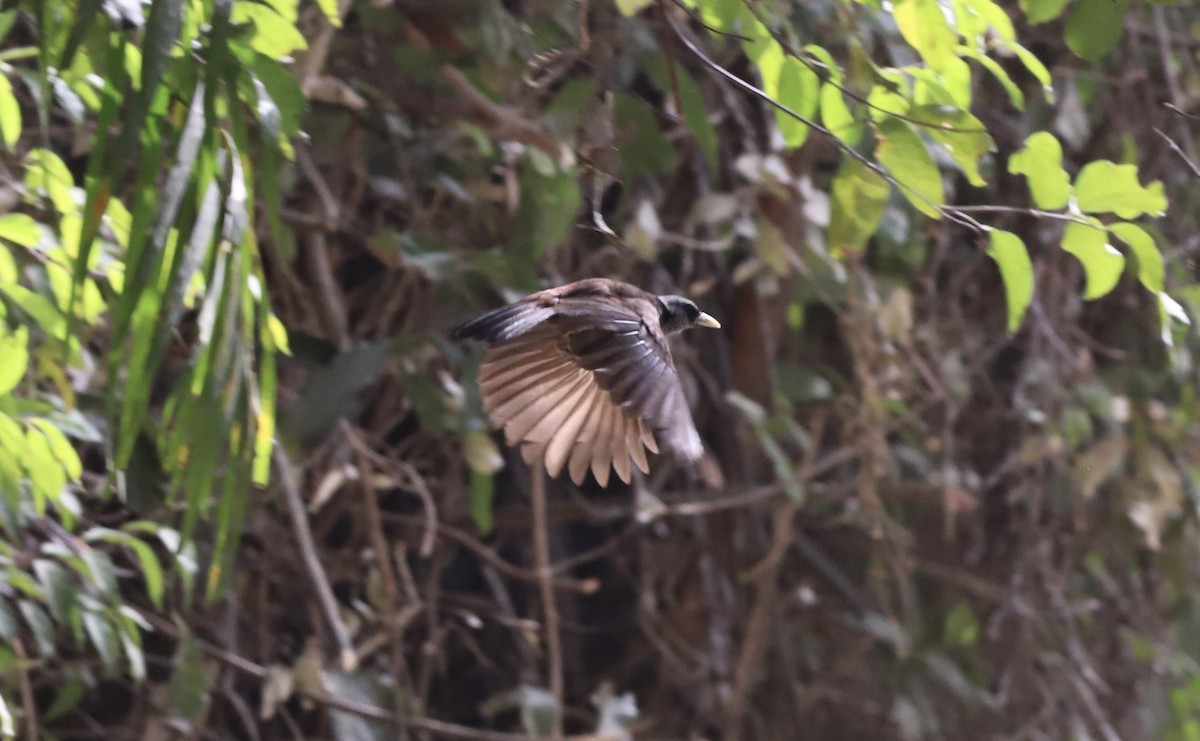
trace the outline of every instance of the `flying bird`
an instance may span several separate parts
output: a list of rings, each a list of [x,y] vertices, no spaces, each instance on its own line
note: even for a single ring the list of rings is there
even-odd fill
[[[483,404],[495,428],[503,429],[507,445],[519,446],[523,458],[531,467],[541,459],[552,478],[566,468],[577,486],[582,483],[589,468],[600,486],[607,486],[612,469],[626,484],[631,481],[632,463],[648,474],[647,450],[658,454],[660,445],[687,461],[699,459],[702,449],[670,351],[667,336],[694,326],[720,328],[719,322],[682,296],[652,294],[626,283],[609,279],[588,279],[534,293],[514,303],[491,311],[452,329],[452,337],[489,342],[480,370],[479,383]]]

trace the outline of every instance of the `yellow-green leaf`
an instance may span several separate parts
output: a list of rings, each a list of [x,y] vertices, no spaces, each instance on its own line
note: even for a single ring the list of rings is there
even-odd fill
[[[938,0],[900,0],[894,4],[893,16],[902,36],[917,51],[928,66],[934,69],[941,69],[947,61],[955,56],[954,49],[957,42],[957,33],[951,29],[941,8]]]
[[[10,334],[0,324],[0,396],[4,396],[14,389],[24,376],[28,362],[28,328],[24,326],[18,327],[14,333]]]
[[[828,245],[831,252],[836,253],[857,250],[872,236],[878,227],[890,192],[890,184],[882,177],[857,160],[848,158],[835,176],[831,189],[832,202],[828,235]]]
[[[1098,220],[1089,218],[1090,225],[1077,222],[1069,222],[1064,231],[1062,248],[1077,257],[1084,269],[1086,281],[1084,299],[1091,300],[1106,295],[1117,284],[1124,267],[1124,256],[1107,242],[1108,232]]]
[[[1022,174],[1026,176],[1034,203],[1040,208],[1054,210],[1061,209],[1067,205],[1071,192],[1070,178],[1062,166],[1062,149],[1058,140],[1050,133],[1042,131],[1031,135],[1026,139],[1023,148],[1009,158],[1008,171],[1013,174]]]
[[[945,201],[941,174],[922,140],[904,120],[888,119],[879,123],[878,130],[880,140],[876,150],[876,158],[903,187],[902,193],[916,209],[933,218],[941,218],[940,208]]]
[[[1132,164],[1119,165],[1107,160],[1100,160],[1088,163],[1078,174],[1075,184],[1075,193],[1078,206],[1084,213],[1114,213],[1123,219],[1131,219],[1143,215],[1161,216],[1167,210],[1167,202],[1161,181],[1155,181],[1144,187],[1139,184],[1137,166]]]
[[[1034,287],[1034,276],[1032,264],[1023,240],[1015,234],[1001,230],[992,230],[989,234],[989,245],[988,254],[997,263],[1005,289],[1007,309],[1007,330],[1011,333],[1017,330],[1032,299]]]
[[[616,5],[620,13],[625,16],[633,16],[651,4],[653,0],[616,0]],[[325,0],[328,2],[333,2],[333,0]]]
[[[979,164],[985,154],[994,149],[994,142],[984,126],[976,117],[965,111],[939,106],[926,106],[917,109],[910,114],[913,118],[927,124],[923,129],[933,140],[939,144],[962,169],[971,185],[980,186],[987,185],[979,171]]]
[[[1163,258],[1152,236],[1139,226],[1131,223],[1121,222],[1109,226],[1110,232],[1131,248],[1137,260],[1137,269],[1139,281],[1150,291],[1157,294],[1164,289],[1165,271]]]
[[[25,214],[17,213],[10,213],[0,216],[0,238],[28,248],[34,247],[38,244],[41,233],[41,227],[33,218]]]
[[[784,62],[780,71],[776,99],[796,113],[812,121],[817,111],[820,87],[820,80],[814,71],[795,57],[788,57]],[[808,137],[810,127],[785,111],[775,109],[775,118],[787,146],[792,149],[801,146]]]
[[[827,82],[822,85],[820,93],[820,107],[822,123],[833,135],[846,144],[852,146],[857,145],[862,136],[863,126],[855,118],[846,104],[841,90],[834,83]]]
[[[22,129],[22,121],[19,103],[14,95],[11,83],[6,76],[0,73],[0,139],[9,150],[18,142]]]

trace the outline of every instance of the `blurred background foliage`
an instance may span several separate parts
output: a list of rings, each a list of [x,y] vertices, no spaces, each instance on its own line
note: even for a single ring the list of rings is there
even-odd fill
[[[1200,416],[1191,317],[1199,310],[1196,136],[1200,99],[1196,3],[1095,0],[441,0],[8,0],[0,11],[0,737],[37,738],[522,738],[545,733],[559,714],[569,734],[597,738],[878,738],[1200,739]],[[551,483],[550,533],[562,624],[566,695],[550,694],[532,554],[528,471],[489,434],[473,382],[481,350],[446,340],[451,323],[543,286],[603,275],[695,298],[726,330],[683,338],[674,351],[708,454],[695,470],[661,459],[633,486]]]

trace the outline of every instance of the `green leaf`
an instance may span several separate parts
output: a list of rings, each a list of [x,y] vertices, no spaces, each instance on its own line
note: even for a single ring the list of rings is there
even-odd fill
[[[78,209],[74,195],[75,181],[70,171],[58,154],[46,149],[34,149],[26,157],[25,186],[30,192],[49,199],[60,213],[71,213]]]
[[[941,8],[938,0],[900,0],[894,4],[893,16],[898,28],[905,39],[920,55],[931,69],[940,70],[955,56],[954,51],[958,37],[956,32],[951,29]]]
[[[298,50],[307,48],[306,40],[294,24],[286,19],[271,7],[248,2],[238,2],[233,4],[232,21],[238,24],[250,22],[254,25],[254,31],[250,42],[253,49],[273,59],[278,59],[288,56]]]
[[[959,600],[947,615],[945,621],[943,641],[948,645],[963,648],[970,648],[977,644],[980,634],[980,623],[967,602]]]
[[[994,142],[984,126],[976,117],[965,111],[939,106],[924,106],[913,110],[910,117],[929,125],[921,127],[933,140],[939,144],[962,169],[969,182],[977,187],[987,185],[979,171],[979,164],[985,154],[994,149]]]
[[[1157,294],[1164,290],[1165,270],[1162,255],[1151,235],[1139,226],[1131,223],[1123,222],[1110,225],[1109,230],[1115,236],[1131,248],[1137,260],[1138,279],[1148,291]]]
[[[834,82],[827,82],[822,85],[820,92],[820,110],[822,123],[835,136],[844,143],[850,146],[856,146],[862,137],[863,126],[855,120],[854,116],[846,104],[841,90]]]
[[[476,470],[470,470],[469,502],[471,517],[480,533],[486,535],[492,532],[494,524],[493,517],[494,479],[492,475],[482,473]]]
[[[50,619],[38,605],[28,600],[20,600],[18,604],[19,609],[26,623],[32,632],[38,651],[38,655],[43,658],[49,658],[55,654],[54,627]]]
[[[1168,205],[1161,181],[1155,181],[1145,188],[1139,184],[1137,166],[1132,164],[1118,165],[1106,159],[1087,163],[1075,180],[1075,193],[1078,208],[1086,213],[1114,213],[1123,219],[1131,219],[1143,215],[1162,216]]]
[[[1009,46],[1026,68],[1041,84],[1049,100],[1053,101],[1052,77],[1048,69],[1040,59],[1021,44],[1014,42]]]
[[[1082,263],[1086,278],[1084,296],[1085,300],[1092,300],[1106,295],[1117,284],[1124,267],[1124,256],[1107,242],[1108,232],[1098,220],[1088,218],[1090,225],[1077,222],[1069,222],[1064,231],[1062,248],[1073,255]]]
[[[1008,73],[997,61],[986,54],[964,47],[960,47],[959,52],[965,56],[975,59],[978,63],[992,74],[1008,94],[1010,102],[1015,108],[1023,110],[1025,106],[1025,99],[1023,91],[1012,79]]]
[[[780,73],[776,100],[806,119],[812,120],[816,113],[820,94],[820,80],[816,73],[805,64],[794,57],[788,57],[784,62]],[[774,116],[788,148],[795,148],[801,146],[809,135],[810,127],[785,111],[774,109]]]
[[[86,694],[88,686],[81,676],[78,670],[68,671],[65,682],[61,682],[54,700],[48,709],[44,712],[43,721],[53,721],[64,716],[76,707]]]
[[[1009,158],[1008,171],[1013,174],[1022,174],[1026,176],[1034,203],[1041,209],[1057,210],[1067,206],[1071,192],[1070,178],[1062,166],[1062,149],[1058,140],[1050,133],[1043,131],[1029,135],[1021,149]]]
[[[92,643],[101,659],[102,664],[106,672],[115,673],[118,668],[120,646],[119,639],[113,627],[108,621],[103,614],[90,610],[83,611],[82,617],[85,628]]]
[[[1020,8],[1025,15],[1028,23],[1033,24],[1044,23],[1056,19],[1061,15],[1070,0],[1020,0]]]
[[[890,184],[881,176],[856,159],[847,159],[834,178],[831,188],[832,199],[828,243],[830,250],[834,253],[857,250],[873,235],[878,228],[890,190]]]
[[[652,4],[653,0],[616,0],[616,4],[618,9],[621,14],[628,17],[635,15],[645,8]]]
[[[47,502],[57,502],[68,480],[63,467],[56,458],[51,443],[41,431],[31,427],[26,432],[26,446],[27,452],[26,465],[34,497],[34,507],[39,516],[44,515]]]
[[[55,303],[45,296],[34,292],[21,285],[12,284],[6,285],[0,284],[0,288],[13,302],[34,319],[44,332],[52,337],[62,337],[66,329],[66,317],[58,308]]]
[[[22,121],[20,107],[14,94],[10,80],[4,75],[0,73],[0,139],[8,149],[12,149],[19,140],[22,130]]]
[[[512,232],[514,243],[522,247],[522,254],[537,259],[565,242],[570,235],[582,204],[582,198],[575,175],[568,170],[556,171],[549,175],[542,175],[530,167],[521,179],[521,204],[516,217],[516,228]]]
[[[48,559],[36,559],[33,564],[33,571],[42,587],[52,617],[61,624],[65,624],[69,621],[70,615],[77,604],[77,596],[78,589],[69,571],[56,561]]]
[[[1064,38],[1069,49],[1077,55],[1088,60],[1098,60],[1114,48],[1123,36],[1126,13],[1131,0],[1077,0],[1068,16],[1064,31]]]
[[[324,14],[327,20],[336,28],[342,28],[342,23],[338,10],[338,0],[316,0],[318,6]]]
[[[41,226],[31,217],[25,214],[17,213],[10,213],[0,216],[0,238],[4,239],[27,248],[34,248],[39,242],[42,231]]]
[[[65,435],[54,425],[45,419],[35,418],[28,420],[32,428],[39,430],[48,442],[50,451],[72,481],[82,476],[82,467],[78,454]]]
[[[880,141],[876,150],[876,158],[903,187],[902,193],[916,209],[933,218],[941,218],[940,207],[945,203],[941,174],[923,142],[906,121],[895,119],[881,121],[878,127]]]
[[[127,547],[134,551],[139,563],[146,585],[147,593],[155,607],[161,609],[164,592],[164,577],[160,563],[152,548],[144,541],[128,533],[97,526],[83,535],[84,540],[90,542],[103,541]]]
[[[4,396],[13,390],[23,378],[28,364],[28,327],[20,326],[10,335],[0,323],[0,397]]]
[[[989,245],[988,254],[997,263],[1005,289],[1008,312],[1007,323],[1007,332],[1012,333],[1017,330],[1032,299],[1034,288],[1034,276],[1033,267],[1023,240],[1015,234],[1001,230],[990,230],[989,235]]]

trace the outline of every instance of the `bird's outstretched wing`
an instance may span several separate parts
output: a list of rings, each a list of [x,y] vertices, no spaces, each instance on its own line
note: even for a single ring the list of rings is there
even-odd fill
[[[455,335],[491,341],[480,371],[479,384],[485,408],[495,426],[504,430],[507,444],[519,446],[528,464],[543,458],[549,475],[557,476],[565,466],[574,482],[581,483],[589,468],[602,487],[608,483],[610,470],[629,483],[633,464],[648,472],[647,450],[658,452],[658,443],[687,460],[697,459],[703,451],[665,338],[659,328],[657,303],[651,294],[618,295],[597,292],[544,292],[486,314],[456,329]]]

